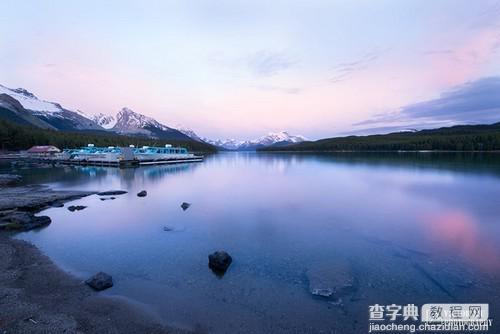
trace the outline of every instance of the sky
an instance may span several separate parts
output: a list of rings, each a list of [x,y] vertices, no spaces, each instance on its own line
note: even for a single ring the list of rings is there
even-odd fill
[[[124,105],[170,126],[183,125],[206,137],[246,139],[258,137],[268,132],[284,130],[314,139],[354,133],[369,133],[500,121],[500,0],[313,1],[260,1],[215,0],[143,1],[20,1],[2,0],[0,4],[0,84],[11,88],[24,87],[39,97],[88,114],[116,114]]]

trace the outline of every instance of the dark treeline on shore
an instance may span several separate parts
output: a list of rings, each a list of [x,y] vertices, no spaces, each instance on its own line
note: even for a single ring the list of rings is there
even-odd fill
[[[35,145],[53,145],[60,148],[72,148],[84,146],[90,143],[100,146],[127,146],[132,144],[138,146],[148,145],[149,146],[162,146],[166,144],[185,147],[194,152],[215,152],[216,148],[214,146],[192,140],[160,139],[152,139],[144,137],[128,136],[123,136],[105,132],[106,131],[94,132],[86,132],[82,131],[76,132],[66,132],[43,129],[15,124],[6,120],[0,119],[0,149],[5,150],[22,150],[27,149]]]
[[[324,139],[316,141],[310,141],[284,146],[273,146],[261,149],[259,151],[377,151],[391,151],[404,150],[408,151],[421,150],[466,151],[487,151],[500,150],[500,123],[496,123],[489,125],[464,125],[428,130],[424,130],[413,132],[401,132],[382,135],[356,136],[341,137]]]

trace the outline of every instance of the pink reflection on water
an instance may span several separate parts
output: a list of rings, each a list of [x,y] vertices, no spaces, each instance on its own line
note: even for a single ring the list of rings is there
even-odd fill
[[[489,272],[497,271],[499,267],[499,252],[493,241],[486,236],[480,233],[477,220],[463,212],[457,210],[450,212],[437,214],[424,217],[423,222],[431,242],[439,248],[456,256],[460,256],[472,265]]]

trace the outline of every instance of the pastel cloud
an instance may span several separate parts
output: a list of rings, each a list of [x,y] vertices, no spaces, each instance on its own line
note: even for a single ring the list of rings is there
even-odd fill
[[[450,90],[443,93],[438,98],[408,105],[396,112],[390,113],[380,114],[371,119],[353,124],[357,126],[363,125],[378,126],[389,126],[392,124],[405,124],[411,127],[419,127],[433,125],[471,124],[476,123],[491,123],[500,121],[500,77],[488,77],[457,86]]]
[[[48,4],[35,1],[0,2],[0,10],[5,14],[0,22],[2,32],[0,62],[0,83],[10,87],[24,87],[42,97],[88,113],[114,113],[125,105],[167,124],[182,124],[207,137],[255,138],[267,131],[284,129],[316,139],[366,127],[395,129],[409,125],[435,126],[452,122],[490,120],[496,111],[473,97],[472,88],[462,87],[465,83],[500,76],[500,5],[492,2],[475,3],[468,0],[446,0],[425,4],[417,0],[389,1],[383,6],[374,2],[289,1],[285,3],[256,0],[249,2],[227,1],[187,1],[176,2],[148,0],[143,4],[125,0],[74,2],[55,0]],[[455,91],[468,96],[469,111],[448,112],[450,107],[457,108],[458,101],[452,93],[438,94]]]
[[[287,70],[297,63],[285,55],[281,53],[272,52],[268,50],[263,50],[254,54],[248,58],[247,64],[252,73],[259,76],[269,76],[277,74],[282,71]]]

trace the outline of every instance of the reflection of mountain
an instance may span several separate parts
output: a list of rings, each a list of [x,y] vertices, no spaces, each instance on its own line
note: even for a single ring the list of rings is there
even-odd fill
[[[374,152],[368,153],[350,152],[348,153],[316,154],[311,154],[322,161],[327,160],[338,163],[344,163],[356,165],[365,165],[369,167],[413,167],[417,169],[430,169],[464,173],[485,174],[500,176],[500,154],[484,152],[483,153],[463,152],[406,152],[402,153],[388,152]],[[310,154],[298,154],[308,156]]]

